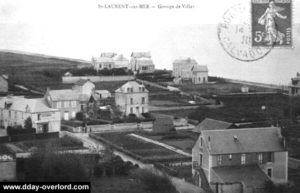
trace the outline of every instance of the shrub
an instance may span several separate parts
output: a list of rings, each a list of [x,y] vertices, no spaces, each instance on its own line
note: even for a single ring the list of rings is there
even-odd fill
[[[83,112],[77,112],[76,115],[76,119],[82,121],[84,120],[85,116]]]
[[[149,192],[162,193],[172,193],[177,192],[175,188],[168,177],[164,175],[158,175],[146,170],[139,169],[134,172],[136,173],[132,174],[138,179],[140,179],[142,183],[146,186]]]
[[[32,121],[31,117],[29,117],[25,120],[24,124],[24,128],[27,129],[31,129],[32,127]]]

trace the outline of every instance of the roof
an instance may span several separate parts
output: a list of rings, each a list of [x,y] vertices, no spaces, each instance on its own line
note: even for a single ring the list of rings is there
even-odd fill
[[[112,58],[116,56],[117,54],[113,52],[102,52],[100,56],[101,57],[105,57]]]
[[[208,72],[208,67],[205,65],[196,65],[192,67],[191,71],[198,72]]]
[[[228,183],[241,182],[247,187],[254,187],[258,188],[259,187],[263,187],[265,182],[269,180],[269,179],[263,171],[256,165],[246,165],[244,166],[231,166],[217,167],[213,167],[212,169],[217,176],[219,177],[219,181],[218,182]]]
[[[207,118],[206,118],[192,130],[195,132],[199,133],[204,130],[218,130],[229,129],[232,125],[233,127],[233,123],[231,123],[223,121]]]
[[[151,58],[151,53],[149,52],[132,52],[131,57],[138,58]]]
[[[133,92],[142,92],[136,89],[143,86],[145,89],[144,93],[145,92],[149,92],[145,87],[143,84],[140,84],[135,81],[129,81],[123,85],[114,92],[119,92],[126,93],[128,92],[128,88],[133,88]]]
[[[0,108],[5,108],[5,103],[10,103],[9,109],[17,111],[25,112],[28,107],[31,113],[46,112],[53,111],[57,111],[57,109],[53,109],[49,107],[45,99],[43,98],[28,99],[23,97],[14,97],[10,98],[6,97],[0,100]]]
[[[88,82],[92,82],[90,80],[86,79],[82,79],[78,80],[75,84],[75,85],[82,86],[86,83]]]
[[[196,60],[192,58],[188,57],[189,58],[183,58],[177,59],[172,63],[175,64],[192,64],[197,65],[198,64]]]
[[[280,128],[274,127],[267,127],[263,128],[255,128],[237,129],[215,130],[205,130],[201,131],[201,134],[204,139],[204,142],[207,144],[209,152],[213,155],[220,154],[249,153],[258,152],[276,152],[285,151],[282,141],[282,137],[280,132]],[[237,140],[234,140],[235,136]]]
[[[95,56],[92,60],[99,63],[109,63],[107,62],[113,63],[114,62],[113,58],[107,57],[101,57],[95,58]]]
[[[112,94],[107,90],[96,90],[95,93],[102,94]]]
[[[70,89],[65,89],[61,90],[49,90],[49,94],[52,100],[55,101],[74,100],[78,100],[85,101],[89,100],[89,96],[85,94],[82,94],[78,91]]]
[[[115,61],[127,61],[128,63],[128,59],[123,56],[122,54],[119,55],[114,58]]]

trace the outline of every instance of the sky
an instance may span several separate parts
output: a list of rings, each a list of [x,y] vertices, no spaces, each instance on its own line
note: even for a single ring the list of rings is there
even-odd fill
[[[217,27],[226,11],[237,4],[251,5],[248,0],[217,0],[213,1],[195,0],[87,0],[0,0],[0,49],[16,50],[65,57],[88,60],[93,56],[99,56],[101,52],[115,52],[123,54],[129,58],[131,51],[150,51],[157,69],[172,69],[172,61],[179,57],[193,57],[202,65],[208,65],[210,75],[223,77],[278,84],[288,84],[291,77],[300,71],[300,11],[300,0],[293,0],[293,19],[294,49],[273,49],[266,57],[254,62],[241,62],[228,55],[221,46],[217,34]],[[106,6],[119,3],[132,5],[147,4],[154,6],[162,5],[166,8],[134,9],[99,8],[99,6]],[[190,4],[193,8],[172,9],[177,5]]]

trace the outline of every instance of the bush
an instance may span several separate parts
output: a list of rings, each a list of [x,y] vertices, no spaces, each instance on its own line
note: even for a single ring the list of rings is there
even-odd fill
[[[32,127],[32,121],[31,117],[29,117],[25,120],[24,125],[24,127],[27,129],[31,129]]]
[[[8,126],[7,129],[7,133],[9,136],[14,135],[18,135],[31,134],[36,133],[36,129],[35,128],[25,129],[27,128],[22,128],[22,126],[18,126],[12,127],[13,126]]]
[[[142,182],[147,188],[149,192],[158,193],[172,193],[177,192],[175,188],[168,177],[164,175],[163,176],[151,173],[150,171],[140,169],[134,172],[136,173],[133,174],[136,178],[141,180]]]
[[[85,116],[83,112],[77,112],[76,115],[76,119],[82,121],[85,119]]]

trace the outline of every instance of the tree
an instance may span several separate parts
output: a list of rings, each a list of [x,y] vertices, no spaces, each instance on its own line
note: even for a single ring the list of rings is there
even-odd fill
[[[29,117],[25,120],[24,125],[25,129],[32,129],[32,121],[31,117]]]
[[[46,152],[45,149],[41,150],[37,150],[31,157],[26,159],[24,163],[24,181],[59,181],[63,182],[80,181],[88,181],[88,173],[85,166],[83,161],[80,155],[74,154],[63,153],[59,153],[56,151],[49,149]]]

